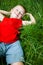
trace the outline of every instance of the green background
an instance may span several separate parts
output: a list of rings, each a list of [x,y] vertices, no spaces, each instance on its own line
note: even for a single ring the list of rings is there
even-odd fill
[[[25,61],[25,65],[43,65],[43,0],[0,0],[0,9],[8,11],[15,6],[19,4],[23,6],[26,10],[26,12],[28,12],[32,14],[34,15],[32,16],[34,16],[36,20],[36,24],[34,25],[35,24],[31,25],[30,25],[22,27],[20,31],[21,31],[20,37],[21,43],[24,53]],[[3,61],[2,57],[0,60],[0,65],[6,65],[5,61]],[[28,19],[27,15],[26,18],[24,15],[23,19],[25,20],[26,19],[27,20]]]

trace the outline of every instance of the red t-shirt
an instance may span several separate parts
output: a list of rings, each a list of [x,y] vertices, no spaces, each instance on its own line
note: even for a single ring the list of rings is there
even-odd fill
[[[0,21],[0,42],[3,42],[7,44],[10,43],[14,42],[20,38],[18,38],[19,32],[19,28],[21,28],[22,24],[22,20],[21,19],[11,18],[7,18],[5,17],[1,23]]]

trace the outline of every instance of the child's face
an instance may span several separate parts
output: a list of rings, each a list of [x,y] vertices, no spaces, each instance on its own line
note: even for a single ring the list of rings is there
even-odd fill
[[[16,18],[21,19],[25,12],[25,9],[21,6],[20,5],[15,7],[11,10],[11,14],[10,18]]]

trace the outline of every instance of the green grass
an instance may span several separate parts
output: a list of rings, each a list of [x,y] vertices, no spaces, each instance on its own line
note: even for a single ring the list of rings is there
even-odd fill
[[[0,9],[7,10],[8,11],[15,6],[19,4],[21,4],[23,7],[24,5],[24,7],[26,10],[26,12],[32,13],[36,20],[36,24],[35,25],[31,25],[23,27],[22,26],[20,37],[22,47],[23,47],[25,59],[25,65],[43,65],[43,0],[0,0]],[[1,62],[0,65],[7,65],[5,63],[3,64],[1,60]],[[22,18],[24,19],[27,17]]]

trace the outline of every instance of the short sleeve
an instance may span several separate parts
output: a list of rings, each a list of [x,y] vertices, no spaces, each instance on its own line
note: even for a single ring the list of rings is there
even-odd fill
[[[5,17],[3,20],[3,23],[8,24],[9,21],[10,25],[13,25],[14,27],[14,28],[18,29],[22,27],[22,20],[21,19],[13,18],[9,18]]]
[[[20,19],[14,19],[14,25],[16,29],[18,29],[22,27],[22,20]]]
[[[10,18],[4,17],[3,21],[1,22],[5,22],[10,20]]]

